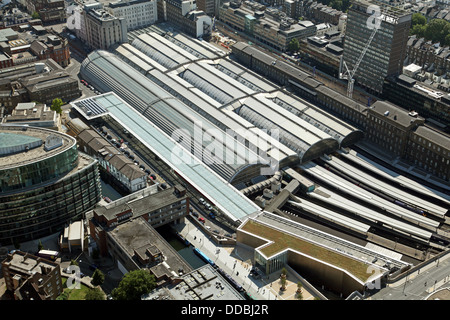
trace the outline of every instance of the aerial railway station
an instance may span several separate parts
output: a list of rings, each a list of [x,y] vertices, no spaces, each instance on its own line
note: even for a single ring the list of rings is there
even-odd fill
[[[391,175],[381,166],[373,166],[358,178],[370,183],[375,190],[396,194],[403,203],[425,210],[429,215],[425,216],[363,189],[335,174],[318,166],[314,161],[321,159],[330,166],[353,176],[359,174],[357,165],[344,164],[343,157],[354,157],[353,152],[341,151],[363,139],[362,131],[316,106],[312,100],[306,101],[244,67],[204,41],[184,37],[180,34],[166,34],[151,26],[148,33],[135,33],[131,43],[114,46],[110,51],[98,50],[91,53],[82,63],[81,74],[83,78],[96,85],[103,95],[76,102],[73,106],[87,118],[100,119],[120,130],[125,129],[143,145],[164,162],[191,187],[196,190],[216,207],[236,227],[252,219],[276,223],[280,230],[294,222],[285,216],[281,217],[265,211],[249,198],[270,187],[272,182],[281,182],[283,199],[276,202],[273,213],[291,211],[345,232],[349,231],[365,239],[377,231],[377,236],[389,240],[375,243],[365,259],[369,265],[375,261],[374,257],[384,250],[381,246],[394,241],[414,247],[413,243],[420,243],[420,251],[434,245],[434,239],[448,215],[444,203],[450,203],[448,196],[417,184],[417,190],[429,196],[426,200],[416,201],[406,192],[397,192],[396,184],[407,184],[416,187],[397,175]],[[208,148],[210,141],[202,140],[200,145],[185,143],[199,132],[204,136],[212,131],[220,133],[217,141],[225,147],[211,157],[205,156],[202,151]],[[377,177],[378,171],[384,172],[385,178],[396,182],[388,187],[386,182]],[[186,158],[173,158],[174,148],[185,151]],[[301,87],[306,92],[315,86],[315,80],[304,74],[311,88]],[[298,180],[298,191],[291,190],[290,180]],[[328,161],[326,155],[341,154],[341,158]],[[335,188],[344,190],[355,198],[342,196]],[[214,160],[232,158],[238,163],[219,162]],[[276,268],[276,263],[267,259],[267,269]],[[331,247],[340,241],[337,236],[328,242]],[[297,223],[293,230],[303,230],[307,226]],[[264,171],[268,164],[277,164],[272,171]],[[328,87],[320,86],[315,94],[319,94]],[[403,268],[409,264],[402,261],[396,267]],[[325,231],[316,241],[325,241]],[[363,287],[366,279],[354,282]],[[392,250],[400,250],[401,246],[388,246]],[[363,112],[356,103],[357,115]],[[200,122],[202,131],[194,131]],[[365,159],[357,158],[355,162],[363,163]],[[226,144],[232,140],[234,148]],[[439,199],[437,204],[429,198]],[[355,278],[347,272],[348,279]],[[389,272],[390,268],[382,265]]]

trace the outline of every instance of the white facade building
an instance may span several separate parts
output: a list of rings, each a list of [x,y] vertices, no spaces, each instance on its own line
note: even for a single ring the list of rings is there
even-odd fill
[[[110,3],[108,7],[108,11],[115,16],[126,20],[128,30],[132,30],[143,27],[151,25],[157,21],[157,0],[121,0],[121,1]]]

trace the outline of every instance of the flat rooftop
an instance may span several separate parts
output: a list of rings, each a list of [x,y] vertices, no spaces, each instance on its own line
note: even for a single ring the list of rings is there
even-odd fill
[[[133,218],[136,218],[140,216],[145,214],[167,206],[175,202],[184,200],[188,197],[186,196],[177,197],[174,193],[174,188],[170,188],[168,189],[159,191],[155,193],[150,193],[136,199],[130,200],[126,199],[125,198],[126,202],[121,199],[114,202],[116,205],[112,206],[96,208],[94,210],[98,215],[102,215],[108,220],[116,218],[116,215],[121,213],[127,210],[131,209],[133,213]]]
[[[163,268],[163,272],[170,273],[170,275],[178,277],[178,270],[181,268],[185,272],[189,272],[193,269],[190,266],[160,234],[147,222],[142,218],[137,218],[117,226],[107,234],[116,241],[116,242],[129,257],[139,266],[144,267],[139,263],[135,254],[135,250],[141,251],[144,247],[149,248],[154,246],[162,253],[165,259],[164,261],[156,266],[157,269],[160,264]],[[154,270],[159,273],[162,270]]]
[[[41,267],[48,268],[56,268],[57,264],[39,257],[22,252],[16,250],[12,255],[7,257],[7,258],[4,262],[9,264],[9,268],[20,273],[27,273],[31,276],[35,273],[42,273]]]
[[[210,265],[207,264],[191,272],[180,277],[181,282],[158,289],[142,297],[143,300],[244,300],[244,297],[235,289]]]
[[[54,130],[39,128],[24,126],[12,126],[0,125],[0,137],[3,136],[5,141],[9,141],[8,144],[18,144],[23,142],[26,140],[42,140],[43,142],[39,147],[33,148],[26,152],[22,152],[14,153],[1,157],[0,169],[4,169],[26,165],[53,156],[74,146],[77,143],[75,139],[67,135]],[[44,149],[46,140],[49,135],[54,135],[62,139],[62,145],[54,149],[47,151]],[[5,137],[15,137],[14,142]],[[22,128],[26,128],[26,131],[23,131]]]

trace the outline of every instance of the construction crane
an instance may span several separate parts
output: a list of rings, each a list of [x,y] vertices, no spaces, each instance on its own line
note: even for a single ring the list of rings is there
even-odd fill
[[[353,93],[354,81],[354,75],[356,72],[358,68],[372,41],[375,35],[379,28],[375,26],[369,38],[367,43],[364,48],[355,64],[353,70],[350,71],[345,61],[342,60],[342,64],[345,68],[345,69],[344,73],[340,73],[340,78],[343,79],[347,79],[348,83],[347,90],[347,95],[351,98]],[[381,19],[381,16],[376,18],[377,19]],[[342,71],[342,67],[341,65],[341,69]]]

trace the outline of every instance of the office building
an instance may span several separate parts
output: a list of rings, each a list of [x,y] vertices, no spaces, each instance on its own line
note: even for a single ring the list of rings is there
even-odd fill
[[[364,1],[355,1],[348,10],[346,30],[344,44],[343,61],[351,72],[367,46],[367,49],[358,67],[354,76],[355,84],[364,88],[370,92],[378,94],[382,93],[384,80],[387,76],[398,75],[402,73],[403,64],[406,54],[406,46],[408,39],[411,22],[411,14],[400,9],[391,7],[375,0],[371,1],[362,0]],[[371,13],[367,13],[369,5],[378,5],[381,10],[381,20],[379,28],[374,27],[375,21]],[[344,73],[347,69],[341,65],[341,72]],[[369,42],[374,32],[373,39]]]
[[[6,285],[7,290],[13,294],[15,300],[55,300],[63,291],[63,287],[59,263],[58,263],[20,251],[16,251],[8,256],[2,263],[2,270]]]
[[[0,130],[0,153],[2,157],[0,168],[0,243],[5,245],[38,239],[62,231],[66,224],[71,221],[83,218],[84,213],[94,207],[101,197],[100,182],[97,161],[86,155],[78,152],[75,139],[63,133],[47,129],[34,127],[1,125]]]
[[[220,8],[220,21],[236,30],[243,32],[254,38],[262,44],[280,51],[286,51],[291,40],[295,39],[300,40],[312,36],[316,33],[316,26],[310,21],[300,21],[286,17],[286,14],[275,9],[267,9],[263,6],[259,4],[247,3],[241,4],[234,2],[226,2]]]
[[[211,36],[212,28],[212,19],[203,11],[198,9],[195,0],[162,0],[163,3],[158,8],[166,11],[158,13],[167,20],[163,20],[174,24],[184,32],[189,35],[196,38],[203,38],[207,39]]]
[[[132,30],[145,27],[150,25],[156,22],[157,18],[157,0],[121,0],[119,1],[110,3],[106,9],[116,17],[125,19],[127,26],[127,30]]]
[[[107,11],[103,9],[94,9],[86,11],[84,20],[86,31],[86,42],[91,48],[98,49],[107,49],[114,44],[127,42],[127,23],[125,18],[118,18]]]

